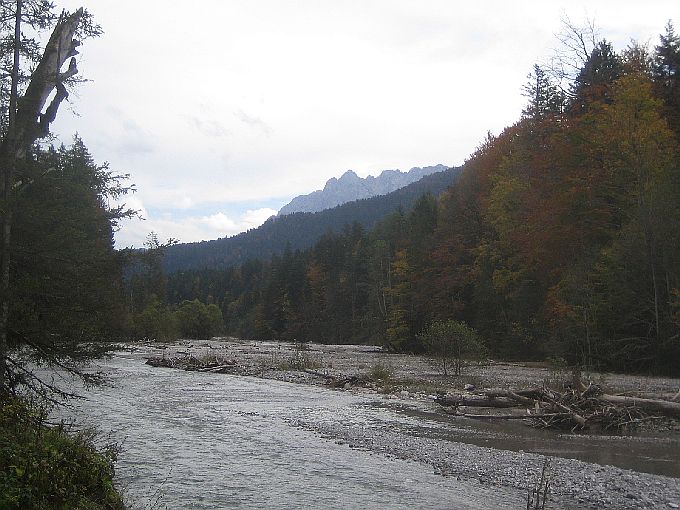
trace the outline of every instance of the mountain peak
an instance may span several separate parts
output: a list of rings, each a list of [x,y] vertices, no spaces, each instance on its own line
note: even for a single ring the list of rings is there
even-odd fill
[[[349,180],[360,179],[356,173],[353,170],[349,169],[340,177],[339,181],[345,180]]]
[[[316,212],[334,207],[352,201],[389,193],[421,179],[423,177],[430,174],[447,170],[446,166],[440,164],[435,166],[423,167],[415,167],[406,172],[398,170],[384,170],[377,177],[371,176],[364,178],[359,177],[353,170],[348,170],[338,178],[333,177],[327,181],[323,189],[315,191],[309,194],[296,197],[279,211],[279,216],[299,212]]]

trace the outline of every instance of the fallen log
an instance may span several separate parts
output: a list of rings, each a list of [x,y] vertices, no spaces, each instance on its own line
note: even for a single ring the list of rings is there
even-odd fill
[[[456,408],[452,415],[470,417],[478,419],[531,419],[536,426],[548,428],[560,428],[583,429],[594,428],[606,430],[614,429],[623,430],[659,416],[664,416],[680,419],[680,402],[655,398],[644,398],[626,395],[614,395],[604,394],[599,386],[593,385],[586,386],[578,383],[561,393],[547,388],[537,388],[517,390],[497,389],[478,390],[471,394],[437,396],[434,401],[443,406]],[[498,408],[526,407],[530,412],[526,416],[489,414],[489,415],[466,414],[458,411],[458,407],[475,407]]]
[[[229,363],[221,365],[211,366],[197,369],[198,372],[219,373],[223,373],[227,371],[235,368],[236,364],[234,361],[233,363]]]
[[[618,395],[600,394],[598,398],[604,401],[621,406],[636,407],[644,411],[651,413],[659,413],[665,416],[680,418],[680,403],[664,400],[643,398]]]
[[[520,393],[525,393],[525,395],[535,395],[534,390],[530,390],[514,392],[506,389],[491,389],[489,390],[477,391],[475,394],[484,396],[493,400],[499,398],[507,399],[528,407],[534,407],[537,401],[537,398],[531,398]]]
[[[304,372],[325,379],[325,384],[331,387],[336,388],[344,387],[346,385],[357,385],[365,383],[360,376],[350,375],[337,374],[333,375],[310,369],[304,369]]]
[[[665,392],[661,393],[643,392],[634,391],[630,392],[620,393],[616,395],[634,397],[646,399],[658,400],[662,400],[674,402],[680,402],[680,391],[676,392]]]

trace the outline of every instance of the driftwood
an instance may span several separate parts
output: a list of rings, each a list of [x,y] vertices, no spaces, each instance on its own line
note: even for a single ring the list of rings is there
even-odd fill
[[[236,360],[204,360],[191,356],[183,356],[179,357],[152,357],[147,359],[146,364],[151,366],[181,369],[187,371],[194,371],[216,373],[228,373],[237,367]]]
[[[613,395],[603,394],[599,396],[600,399],[613,404],[638,408],[646,412],[658,414],[671,417],[680,418],[680,403],[666,400],[635,397],[619,395]]]
[[[638,397],[638,398],[649,399],[662,400],[674,402],[680,402],[680,390],[677,392],[667,392],[659,393],[641,392],[637,391],[621,393],[617,395],[623,396]]]
[[[564,416],[564,413],[546,413],[535,415],[527,414],[529,415],[517,414],[480,414],[456,413],[457,416],[483,420],[523,420],[541,418],[549,418],[557,416]]]
[[[197,371],[201,372],[220,373],[225,373],[230,371],[236,367],[236,363],[234,362],[224,364],[220,364],[213,366],[209,366],[198,369]]]
[[[583,386],[579,381],[574,388],[559,392],[546,388],[532,388],[513,391],[505,389],[490,389],[476,391],[472,394],[449,395],[436,397],[435,401],[443,406],[455,408],[454,415],[477,419],[491,420],[498,419],[529,419],[534,426],[545,428],[562,428],[581,429],[597,428],[610,429],[622,429],[659,416],[680,418],[680,403],[667,400],[619,395],[604,394],[598,385]],[[466,413],[458,409],[462,407],[512,408],[526,408],[528,414],[495,414],[483,415]]]
[[[326,373],[311,369],[304,369],[304,372],[309,374],[312,375],[326,379],[326,380],[332,378],[332,376],[327,373]]]

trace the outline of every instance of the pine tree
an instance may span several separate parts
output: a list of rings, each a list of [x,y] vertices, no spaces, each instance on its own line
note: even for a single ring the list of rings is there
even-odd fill
[[[676,134],[680,134],[680,37],[675,33],[673,24],[669,21],[666,27],[666,34],[660,36],[660,44],[655,47],[655,55],[652,68],[659,95],[664,100],[665,110],[665,115],[671,127]]]
[[[122,257],[113,249],[113,233],[120,219],[134,214],[123,207],[108,207],[110,201],[126,193],[125,177],[112,174],[106,165],[97,165],[80,139],[76,138],[72,146],[33,151],[34,159],[16,188],[11,251],[13,255],[10,269],[13,276],[9,290],[8,343],[14,349],[29,347],[33,357],[41,362],[62,364],[74,369],[78,361],[98,353],[101,341],[121,337],[126,312],[123,299],[122,276]],[[8,359],[14,368],[11,384],[32,383],[31,373],[24,370],[15,355]]]

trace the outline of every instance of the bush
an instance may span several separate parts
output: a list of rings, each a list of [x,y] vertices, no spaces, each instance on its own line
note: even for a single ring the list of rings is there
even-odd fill
[[[381,381],[386,382],[390,380],[393,376],[393,368],[387,364],[377,363],[372,366],[368,376],[371,380],[376,381]]]
[[[430,355],[439,361],[444,375],[448,375],[448,367],[453,366],[455,375],[460,375],[461,371],[467,360],[482,357],[486,352],[486,347],[475,330],[463,322],[448,320],[446,321],[436,321],[430,324],[419,336]]]
[[[27,404],[16,397],[5,396],[0,398],[0,508],[9,510],[18,509],[57,509],[120,510],[124,509],[122,498],[113,486],[114,466],[117,450],[116,446],[108,446],[99,452],[95,445],[96,434],[92,431],[68,433],[64,426],[47,426],[44,421],[46,414],[44,410]]]
[[[164,341],[175,340],[178,335],[178,329],[174,313],[156,299],[155,299],[140,313],[134,316],[134,332],[137,337],[140,338]]]

